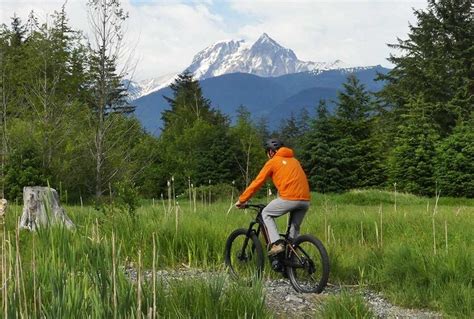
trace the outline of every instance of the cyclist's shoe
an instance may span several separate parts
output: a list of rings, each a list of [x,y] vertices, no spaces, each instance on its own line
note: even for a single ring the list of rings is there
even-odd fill
[[[268,256],[274,256],[284,251],[285,249],[285,248],[284,244],[280,243],[276,244],[273,244],[271,248],[268,253]]]

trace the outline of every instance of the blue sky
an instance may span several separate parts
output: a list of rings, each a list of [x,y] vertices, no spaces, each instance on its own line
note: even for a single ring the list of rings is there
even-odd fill
[[[264,32],[282,45],[292,49],[301,60],[320,61],[332,61],[339,59],[352,66],[373,65],[379,64],[390,67],[386,59],[393,50],[388,48],[386,44],[395,42],[397,37],[406,38],[409,22],[415,22],[411,8],[424,9],[427,5],[426,0],[336,0],[330,1],[308,0],[232,0],[220,1],[212,0],[198,1],[158,0],[122,0],[122,5],[129,13],[130,17],[127,22],[126,45],[135,66],[134,78],[140,80],[180,72],[188,66],[197,52],[218,41],[232,39],[243,39],[251,44]],[[14,12],[25,20],[29,11],[35,10],[41,20],[47,19],[48,14],[60,8],[65,0],[0,0],[0,23],[8,23]],[[67,0],[66,9],[73,27],[83,30],[88,30],[86,0]]]

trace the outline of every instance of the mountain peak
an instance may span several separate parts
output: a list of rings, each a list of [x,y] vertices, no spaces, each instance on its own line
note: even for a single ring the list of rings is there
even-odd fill
[[[268,45],[273,46],[280,48],[284,48],[279,44],[275,41],[275,40],[270,37],[269,37],[267,33],[263,33],[257,40],[253,45],[254,46]]]
[[[260,36],[251,46],[247,45],[243,40],[230,40],[218,42],[206,48],[195,55],[191,65],[186,69],[193,73],[195,78],[199,80],[230,73],[247,73],[257,75],[263,77],[271,77],[300,72],[315,70],[325,70],[337,68],[339,63],[331,62],[307,62],[299,60],[294,52],[290,49],[282,46],[264,32]]]

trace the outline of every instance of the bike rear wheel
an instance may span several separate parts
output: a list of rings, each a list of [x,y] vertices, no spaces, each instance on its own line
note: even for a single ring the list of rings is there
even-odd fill
[[[260,277],[262,274],[264,266],[264,258],[262,246],[257,236],[252,231],[248,237],[247,235],[248,229],[242,229],[244,228],[236,230],[230,234],[227,240],[225,248],[225,263],[228,268],[231,275],[236,279],[251,279]]]
[[[323,291],[327,284],[330,270],[329,259],[327,252],[320,240],[310,235],[303,235],[296,238],[291,247],[289,247],[287,252],[288,262],[287,273],[291,283],[297,292],[308,293],[319,293]]]

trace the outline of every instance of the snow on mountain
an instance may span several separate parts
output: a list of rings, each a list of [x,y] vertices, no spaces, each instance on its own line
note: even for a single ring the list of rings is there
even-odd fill
[[[194,74],[195,78],[202,79],[216,76],[228,73],[235,73],[233,72],[226,72],[233,68],[233,65],[237,64],[244,51],[248,50],[244,40],[237,41],[231,40],[229,41],[222,41],[214,44],[201,51],[195,55],[191,64],[187,69]]]
[[[315,75],[327,70],[347,68],[343,61],[337,60],[330,62],[316,62],[299,60],[294,52],[290,49],[283,47],[265,33],[263,33],[254,44],[249,45],[243,40],[233,40],[221,41],[214,44],[197,53],[194,57],[190,66],[186,69],[194,74],[195,79],[201,80],[226,74],[235,73],[246,73],[256,75],[262,77],[277,77],[283,75],[309,71],[315,74]],[[129,87],[129,95],[131,100],[144,96],[170,85],[173,81],[177,74],[168,74],[163,76],[138,82],[130,82]]]
[[[316,70],[328,70],[343,67],[342,62],[338,60],[331,62],[308,62],[299,60],[294,52],[290,49],[285,48],[279,44],[265,33],[263,33],[256,42],[249,46],[245,44],[244,40],[219,42],[210,46],[196,54],[191,64],[187,69],[194,74],[196,78],[200,80],[224,74],[233,73],[248,73],[264,77],[274,77],[294,73]]]
[[[128,84],[129,99],[134,100],[151,93],[159,90],[170,85],[174,80],[178,73],[171,73],[156,78],[148,79],[136,82],[134,81],[130,81],[126,84],[126,88]]]

